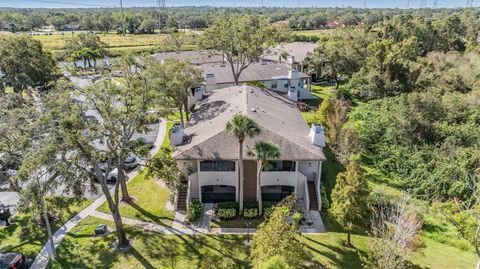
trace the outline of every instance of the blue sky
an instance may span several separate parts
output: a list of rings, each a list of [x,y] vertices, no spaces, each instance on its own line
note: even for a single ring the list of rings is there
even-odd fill
[[[343,7],[347,6],[360,7],[364,7],[364,0],[176,0],[172,1],[166,0],[166,6],[173,6],[211,5],[218,6],[260,6],[262,3],[266,6],[282,6],[295,7],[299,4],[302,7],[308,7],[312,6],[323,7]],[[105,0],[101,1],[95,0],[0,0],[0,7],[9,7],[32,8],[38,7],[59,8],[92,7],[99,7],[103,6],[107,7],[119,6],[119,0]],[[410,2],[410,7],[414,8],[419,7],[421,2],[425,2],[425,0],[366,0],[366,7],[372,8],[375,7],[394,7],[407,8],[407,2]],[[156,5],[157,0],[123,0],[124,6],[130,7],[133,6],[151,6]],[[439,7],[461,7],[465,6],[468,0],[437,0]],[[433,6],[434,0],[426,0],[429,6]],[[472,3],[476,6],[479,6],[480,0],[476,0]]]

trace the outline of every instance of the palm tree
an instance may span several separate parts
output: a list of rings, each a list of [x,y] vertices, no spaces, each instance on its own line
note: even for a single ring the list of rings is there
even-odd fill
[[[279,55],[279,62],[282,62],[282,60],[288,61],[287,60],[289,56],[290,56],[288,52],[285,51],[283,52]]]
[[[261,142],[256,142],[252,149],[248,152],[248,156],[256,158],[258,163],[257,180],[257,197],[259,209],[259,215],[263,215],[262,214],[263,205],[262,207],[261,187],[261,171],[265,168],[267,164],[267,160],[271,160],[280,158],[281,153],[277,145],[272,142],[259,141]]]
[[[254,120],[245,115],[241,114],[235,114],[229,122],[226,123],[225,130],[238,138],[238,175],[239,197],[239,213],[243,215],[243,144],[246,137],[252,138],[260,133],[260,129]]]

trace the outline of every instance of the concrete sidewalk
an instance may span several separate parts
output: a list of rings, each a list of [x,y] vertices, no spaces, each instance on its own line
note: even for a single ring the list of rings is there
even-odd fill
[[[106,201],[106,197],[103,195],[98,198],[91,204],[63,225],[57,230],[53,236],[54,246],[56,249],[64,237],[68,232],[80,222],[88,216],[93,214],[99,206],[100,206]],[[44,269],[48,264],[50,258],[52,254],[52,250],[48,241],[43,247],[33,263],[29,269]],[[152,156],[157,153],[161,146],[164,140],[166,133],[166,121],[162,119],[159,124],[159,129],[157,137],[155,141],[154,146],[150,152],[151,157]],[[128,181],[134,178],[140,173],[141,169],[140,166],[134,170],[128,173],[127,174],[127,179]]]

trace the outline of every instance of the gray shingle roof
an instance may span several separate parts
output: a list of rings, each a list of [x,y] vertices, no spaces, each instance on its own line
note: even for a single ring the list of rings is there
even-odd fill
[[[277,63],[251,63],[241,74],[239,81],[240,83],[252,81],[267,81],[271,80],[275,77],[287,77],[290,70],[292,70],[291,68],[283,64]],[[205,64],[201,65],[204,74],[215,74],[216,84],[228,83],[234,83],[234,79],[232,71],[230,66],[227,62],[226,64]],[[305,74],[300,72],[300,78],[309,78],[309,76]]]
[[[189,123],[184,131],[188,139],[181,145],[176,147],[173,155],[174,159],[182,160],[223,159],[238,159],[238,139],[225,131],[225,125],[235,114],[240,113],[244,114],[255,120],[261,129],[261,133],[253,139],[247,138],[245,142],[245,153],[257,141],[272,141],[279,146],[281,153],[281,159],[296,160],[326,160],[321,147],[313,145],[309,136],[309,128],[294,103],[284,96],[278,93],[249,86],[235,86],[214,91],[207,97],[199,103]]]
[[[270,48],[268,53],[261,57],[278,63],[279,57],[283,52],[287,52],[287,53],[295,58],[295,62],[302,63],[306,57],[313,54],[314,50],[317,46],[317,44],[308,42],[294,42],[285,44],[272,48]],[[282,61],[286,61],[283,58]]]

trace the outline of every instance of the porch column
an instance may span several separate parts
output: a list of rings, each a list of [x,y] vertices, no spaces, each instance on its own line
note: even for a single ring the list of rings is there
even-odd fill
[[[199,181],[200,177],[200,172],[201,174],[200,167],[200,162],[201,161],[197,160],[197,184],[199,196],[199,201],[202,201],[202,196],[200,180]]]

